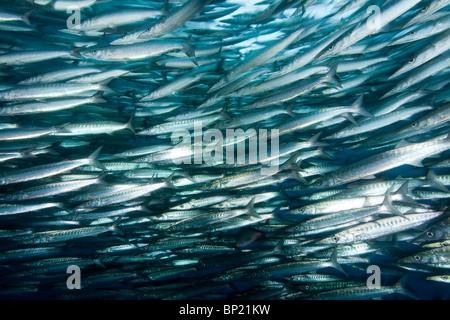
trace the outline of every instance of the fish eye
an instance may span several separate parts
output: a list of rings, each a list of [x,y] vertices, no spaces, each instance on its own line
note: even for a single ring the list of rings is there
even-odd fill
[[[310,286],[308,285],[306,285],[305,288],[307,290],[309,290]]]
[[[416,31],[412,31],[411,33],[410,31],[410,35],[415,35],[416,33]]]
[[[416,261],[420,261],[421,259],[421,257],[417,255],[418,256],[414,256],[414,258]]]
[[[421,12],[423,12],[427,11],[428,7],[426,6],[424,6],[421,10]]]
[[[429,231],[428,233],[427,231],[426,235],[429,237],[433,237],[434,235],[434,233]]]
[[[7,197],[7,199],[11,199],[12,198],[12,194],[8,194]]]
[[[339,237],[337,236],[333,236],[332,239],[334,242],[338,242],[339,241]]]
[[[334,45],[330,45],[328,49],[329,51],[330,49],[330,51],[334,49]]]
[[[445,275],[441,277],[443,278],[441,279],[447,280],[448,278],[449,277]]]
[[[408,61],[410,64],[411,64],[415,62],[415,58],[413,58]]]
[[[415,122],[411,125],[414,127],[417,127],[418,123],[417,125],[417,122]]]

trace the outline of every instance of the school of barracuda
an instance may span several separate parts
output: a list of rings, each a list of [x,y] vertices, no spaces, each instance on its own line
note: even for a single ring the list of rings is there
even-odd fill
[[[250,2],[234,0],[105,1],[99,0],[2,0],[0,11],[0,299],[449,299],[450,270],[450,219],[448,214],[450,177],[450,75],[450,0],[265,0]],[[176,129],[194,130],[196,122],[206,129],[231,129],[278,130],[279,151],[256,163],[194,162],[194,149],[209,150],[217,146],[206,138],[183,148],[171,136]],[[81,289],[70,289],[67,284],[69,266],[79,266]],[[368,286],[368,267],[379,266],[381,286]],[[223,144],[234,147],[253,136],[244,134],[242,139],[226,139]],[[264,174],[262,170],[277,163],[277,170]]]

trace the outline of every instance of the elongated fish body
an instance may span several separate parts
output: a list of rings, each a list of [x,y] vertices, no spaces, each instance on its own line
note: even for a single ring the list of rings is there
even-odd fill
[[[96,96],[91,97],[76,99],[68,99],[54,100],[46,102],[33,102],[17,104],[3,106],[0,110],[0,116],[22,115],[26,115],[38,113],[42,113],[58,111],[74,108],[81,105],[88,104],[96,102],[104,102],[104,100]]]
[[[51,184],[30,188],[14,194],[9,195],[5,198],[12,201],[24,200],[29,199],[39,198],[56,195],[63,193],[74,191],[96,183],[99,183],[100,179],[86,179],[82,180],[74,181],[69,181]]]
[[[380,116],[373,119],[369,119],[363,122],[361,122],[357,125],[353,125],[348,128],[342,130],[335,133],[332,137],[340,138],[347,137],[373,131],[391,124],[401,120],[406,119],[411,116],[417,113],[432,109],[432,106],[426,106],[420,107],[398,110],[385,115]]]
[[[144,195],[159,189],[167,185],[165,182],[155,184],[143,185],[128,189],[116,192],[110,195],[93,199],[77,207],[76,211],[83,211],[88,209],[97,208],[102,206],[106,206],[138,198]]]
[[[161,12],[157,10],[149,9],[125,9],[118,12],[108,12],[91,18],[82,22],[81,24],[74,26],[73,30],[85,31],[96,30],[100,30],[108,28],[113,28],[117,26],[138,22],[157,17],[159,16]]]
[[[185,43],[173,40],[171,41],[151,40],[143,43],[128,45],[107,47],[88,50],[80,53],[86,58],[104,61],[130,61],[146,59],[164,54],[165,53],[175,50],[186,50],[187,47]]]
[[[306,0],[172,0],[168,1],[20,0],[0,2],[0,29],[0,298],[11,299],[105,299],[217,300],[266,299],[390,300],[446,298],[449,271],[450,127],[450,30],[450,0],[350,0],[328,1]],[[210,317],[215,311],[190,304],[173,311]],[[382,286],[373,286],[379,266]]]
[[[66,57],[70,57],[71,54],[70,51],[56,50],[52,51],[51,50],[47,51],[28,51],[8,53],[0,55],[0,64],[11,65],[19,65],[27,63],[34,63],[57,58]]]
[[[44,165],[38,166],[20,170],[15,171],[10,173],[2,174],[0,178],[0,185],[4,185],[23,182],[40,179],[48,177],[62,173],[76,168],[85,165],[96,165],[104,168],[96,159],[101,149],[102,148],[98,148],[90,157],[76,160],[70,160]]]
[[[165,33],[173,31],[183,25],[185,21],[189,20],[194,17],[197,13],[201,11],[204,6],[210,1],[206,0],[189,0],[166,17],[159,21],[151,27],[142,32],[138,37],[140,39],[148,39],[156,37]]]
[[[102,91],[110,91],[106,86],[99,84],[49,84],[47,85],[42,85],[24,86],[3,91],[0,92],[0,100],[3,101],[29,100],[47,98],[60,98],[68,95],[77,96],[85,94],[93,96],[95,92]]]
[[[319,241],[320,244],[348,244],[371,239],[390,234],[410,228],[410,226],[417,226],[425,223],[428,221],[438,217],[443,213],[441,212],[430,212],[428,213],[404,215],[403,217],[395,217],[383,219],[354,227],[336,234],[332,236]]]
[[[399,166],[405,164],[418,165],[425,158],[441,152],[450,148],[450,143],[448,139],[442,139],[438,141],[434,140],[399,148],[381,153],[360,161],[343,169],[330,174],[330,177],[323,182],[329,186],[333,186],[348,183],[363,177],[385,171]]]

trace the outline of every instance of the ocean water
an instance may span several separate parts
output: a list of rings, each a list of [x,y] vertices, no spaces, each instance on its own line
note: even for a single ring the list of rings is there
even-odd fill
[[[231,1],[176,0],[172,1],[0,1],[0,299],[72,299],[201,300],[292,300],[321,299],[444,300],[449,298],[449,149],[449,6],[441,1]]]

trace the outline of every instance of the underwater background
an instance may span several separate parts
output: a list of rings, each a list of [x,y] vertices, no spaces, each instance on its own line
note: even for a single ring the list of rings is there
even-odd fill
[[[444,0],[367,1],[363,0],[186,0],[150,1],[76,0],[0,0],[0,299],[193,299],[316,300],[343,299],[428,299],[441,300],[450,298],[450,227],[448,214],[450,177],[450,85],[450,3]]]

